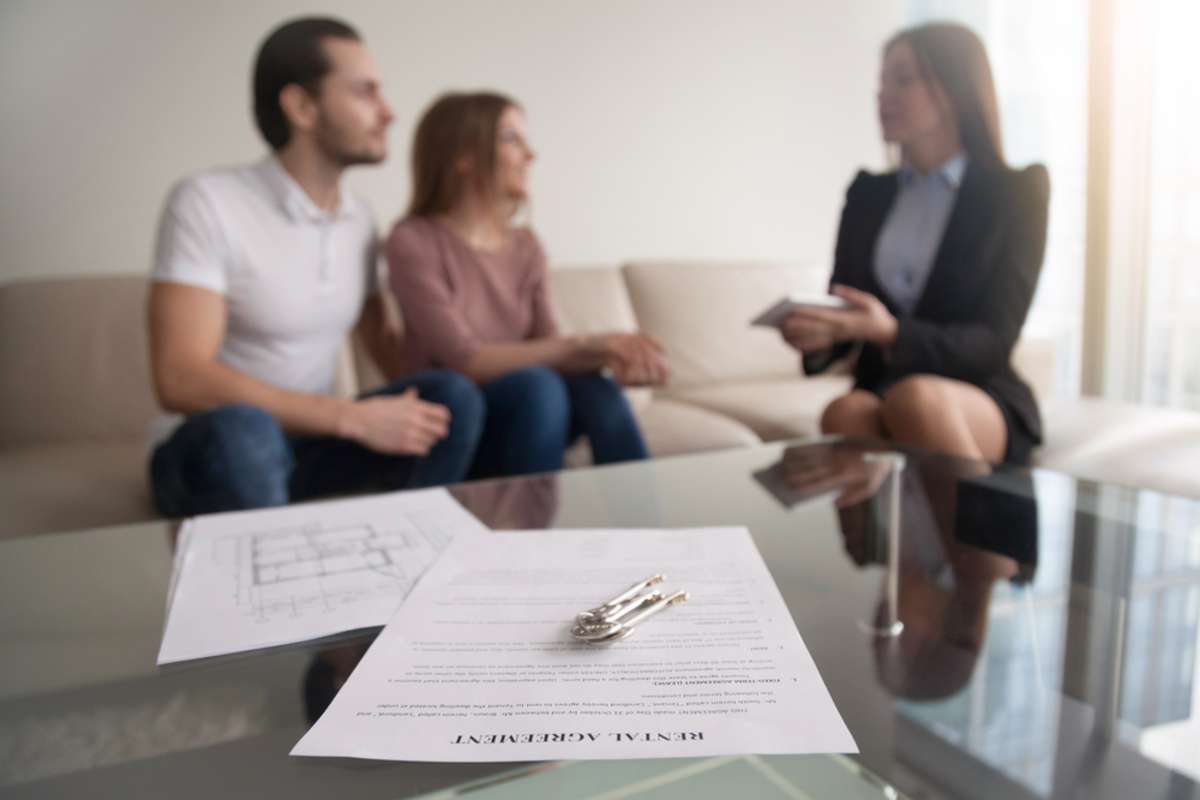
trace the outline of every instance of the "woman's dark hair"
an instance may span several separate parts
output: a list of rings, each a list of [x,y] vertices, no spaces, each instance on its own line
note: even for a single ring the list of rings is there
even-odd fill
[[[998,107],[992,73],[983,43],[976,34],[964,26],[952,23],[929,23],[904,30],[889,39],[884,48],[885,53],[898,44],[905,43],[912,48],[924,80],[941,86],[949,100],[964,150],[973,161],[1002,166],[1004,162]]]
[[[274,150],[279,150],[288,143],[291,133],[289,125],[280,103],[280,93],[288,85],[297,84],[313,95],[317,92],[320,80],[331,70],[331,65],[322,47],[324,38],[337,38],[361,41],[359,34],[348,24],[332,18],[301,18],[283,24],[270,33],[259,48],[253,74],[253,99],[255,120],[262,135]]]
[[[494,179],[497,128],[500,117],[507,108],[519,106],[513,99],[495,92],[482,91],[469,93],[449,93],[441,96],[426,110],[417,126],[412,148],[413,189],[408,211],[408,216],[428,216],[446,212],[457,204],[471,183],[486,190]],[[463,157],[470,159],[472,167],[469,174],[459,169],[459,162]]]

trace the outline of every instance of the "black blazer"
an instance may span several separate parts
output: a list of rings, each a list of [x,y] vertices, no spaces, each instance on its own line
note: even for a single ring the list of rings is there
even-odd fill
[[[1032,301],[1044,256],[1049,194],[1049,175],[1041,164],[1017,170],[969,161],[925,288],[911,314],[902,316],[874,276],[874,256],[877,239],[899,189],[896,172],[875,175],[860,171],[848,189],[837,238],[832,283],[841,283],[870,293],[881,299],[898,320],[897,340],[886,356],[878,346],[864,343],[854,371],[856,387],[879,391],[901,378],[918,373],[933,374],[972,383],[994,396],[1036,444],[1041,442],[1041,420],[1033,393],[1011,366],[1010,357]],[[827,352],[804,355],[804,370],[810,374],[821,371],[850,351],[852,344],[844,341]]]

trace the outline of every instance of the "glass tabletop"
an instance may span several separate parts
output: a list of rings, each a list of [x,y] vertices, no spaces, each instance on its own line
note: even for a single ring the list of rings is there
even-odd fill
[[[855,762],[840,755],[800,757],[751,755],[745,756],[617,761],[567,761],[531,765],[420,796],[419,800],[454,800],[468,796],[472,800],[539,800],[553,798],[591,798],[595,800],[636,800],[653,797],[657,800],[703,800],[741,796],[759,800],[809,798],[837,798],[841,800],[903,800],[902,794]]]
[[[492,528],[671,527],[747,525],[861,753],[854,757],[776,757],[526,765],[397,763],[288,758],[287,753],[336,692],[373,637],[374,631],[164,669],[155,668],[172,565],[175,526],[167,521],[0,541],[0,793],[14,797],[137,796],[209,797],[219,793],[306,798],[342,792],[358,797],[454,796],[468,786],[474,796],[672,796],[670,787],[716,787],[744,780],[786,781],[782,796],[862,797],[1200,798],[1200,502],[1079,481],[1057,473],[1001,468],[910,451],[899,483],[901,508],[898,556],[890,562],[885,480],[863,457],[867,443],[828,442],[781,444],[453,487],[453,495]],[[863,631],[888,612],[889,580],[895,580],[900,635],[880,638]]]

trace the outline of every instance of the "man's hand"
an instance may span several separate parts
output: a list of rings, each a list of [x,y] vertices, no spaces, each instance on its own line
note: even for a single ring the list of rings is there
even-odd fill
[[[339,434],[374,451],[391,455],[426,455],[433,446],[448,434],[451,415],[446,407],[420,400],[414,387],[397,396],[372,396],[348,405],[339,423]]]
[[[784,339],[793,347],[801,352],[823,350],[841,341],[868,341],[883,347],[890,347],[895,341],[898,325],[897,321],[882,302],[872,294],[845,286],[835,285],[830,293],[846,300],[852,307],[848,309],[836,309],[805,307],[794,310],[785,320],[782,327]]]

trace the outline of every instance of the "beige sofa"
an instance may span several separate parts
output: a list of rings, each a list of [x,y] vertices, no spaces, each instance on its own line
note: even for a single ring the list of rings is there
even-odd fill
[[[144,327],[146,282],[142,275],[9,283],[0,291],[0,489],[0,537],[99,526],[155,517],[146,486],[146,428],[157,412],[150,385]],[[801,378],[797,356],[772,331],[749,328],[748,319],[787,290],[822,288],[824,271],[784,265],[680,262],[553,270],[552,287],[564,329],[576,332],[641,328],[661,339],[670,354],[674,372],[670,385],[658,391],[636,390],[629,394],[652,453],[658,457],[814,434],[822,407],[850,384],[845,374]],[[1048,440],[1036,456],[1037,463],[1085,477],[1200,497],[1200,415],[1084,400],[1044,403]],[[1022,342],[1014,359],[1044,398],[1054,373],[1053,350],[1044,343]],[[343,362],[342,388],[348,394],[377,380],[361,358],[348,353]],[[586,461],[586,453],[572,452],[570,463]]]

